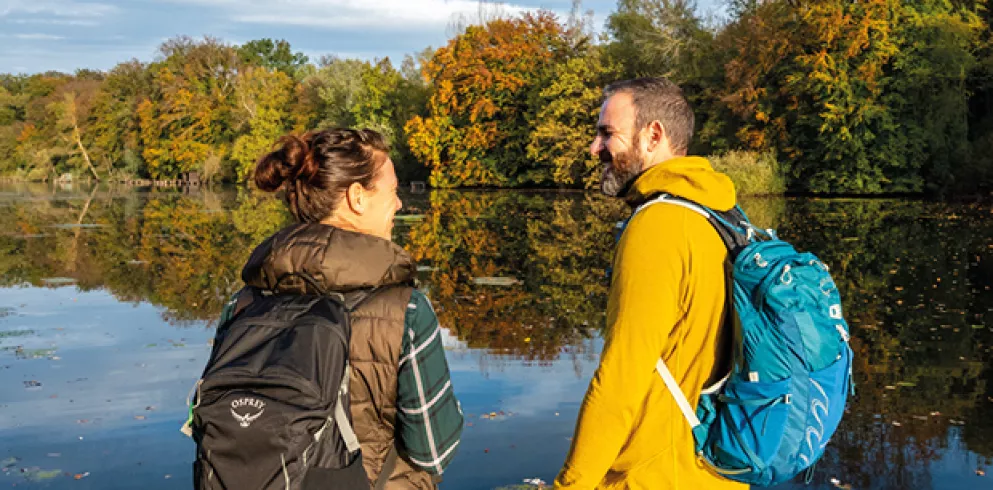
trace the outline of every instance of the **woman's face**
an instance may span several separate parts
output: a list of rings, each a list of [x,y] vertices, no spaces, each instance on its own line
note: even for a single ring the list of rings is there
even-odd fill
[[[381,165],[371,184],[371,189],[365,189],[367,199],[357,224],[361,231],[391,241],[395,214],[402,207],[402,203],[397,194],[398,183],[393,162],[387,157],[385,162]]]

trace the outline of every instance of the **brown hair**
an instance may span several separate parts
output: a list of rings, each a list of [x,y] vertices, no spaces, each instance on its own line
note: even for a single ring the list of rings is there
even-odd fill
[[[636,113],[636,121],[635,134],[655,120],[659,121],[663,126],[669,139],[673,152],[678,155],[686,155],[694,133],[694,115],[679,86],[663,77],[647,77],[615,82],[604,88],[604,97],[607,98],[618,93],[631,93]]]
[[[285,135],[276,142],[278,148],[260,158],[255,166],[254,179],[256,186],[263,191],[272,192],[283,189],[291,212],[299,222],[318,222],[332,215],[348,188],[356,182],[369,190],[381,165],[386,161],[389,149],[382,135],[375,130],[335,129],[308,132],[302,135]]]

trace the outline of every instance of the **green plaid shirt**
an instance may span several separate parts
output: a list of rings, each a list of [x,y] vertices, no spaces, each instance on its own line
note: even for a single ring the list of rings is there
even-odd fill
[[[405,332],[399,366],[397,404],[398,436],[409,460],[430,473],[440,475],[451,460],[459,443],[463,425],[463,416],[459,404],[454,395],[437,317],[428,299],[419,291],[415,290],[411,296],[405,316]]]

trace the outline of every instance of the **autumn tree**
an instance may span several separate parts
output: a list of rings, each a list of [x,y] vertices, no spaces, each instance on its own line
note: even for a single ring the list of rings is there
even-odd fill
[[[235,49],[209,37],[199,41],[184,37],[168,41],[160,48],[165,59],[151,66],[155,95],[154,99],[146,100],[138,105],[144,159],[153,178],[177,178],[188,172],[203,170],[204,163],[210,156],[225,155],[231,138],[231,111],[239,60]]]
[[[16,171],[19,166],[18,138],[24,128],[24,111],[30,96],[23,91],[23,78],[7,75],[0,78],[0,171],[9,172]]]
[[[81,166],[97,180],[101,179],[94,165],[84,140],[84,125],[88,126],[94,99],[99,88],[99,82],[91,80],[82,80],[69,83],[61,88],[60,95],[49,107],[56,117],[55,128],[58,136],[62,143],[62,149],[71,159],[83,162]]]
[[[52,144],[60,141],[56,127],[58,120],[57,114],[51,110],[51,104],[61,98],[58,89],[73,79],[67,74],[49,72],[30,76],[24,79],[20,90],[27,98],[23,110],[23,124],[19,125],[21,129],[16,138],[16,154],[22,169],[26,171],[29,178],[40,180],[49,178],[62,171],[69,170],[63,166],[66,154],[60,143]]]
[[[437,52],[424,68],[425,77],[431,81],[433,90],[426,117],[416,116],[408,122],[406,127],[412,152],[431,169],[430,184],[441,187],[472,186],[515,186],[533,182],[541,171],[526,157],[530,123],[528,117],[533,109],[528,103],[530,95],[539,85],[542,76],[555,62],[564,44],[563,29],[552,14],[544,12],[537,14],[526,14],[518,18],[494,20],[483,26],[470,26]]]

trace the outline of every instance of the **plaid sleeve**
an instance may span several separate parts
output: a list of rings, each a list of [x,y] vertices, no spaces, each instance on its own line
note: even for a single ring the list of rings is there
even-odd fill
[[[398,377],[398,425],[397,432],[410,461],[432,474],[440,475],[451,460],[459,443],[463,425],[463,415],[453,392],[449,371],[437,318],[429,300],[420,292],[415,290],[411,296],[405,315],[405,333]]]

